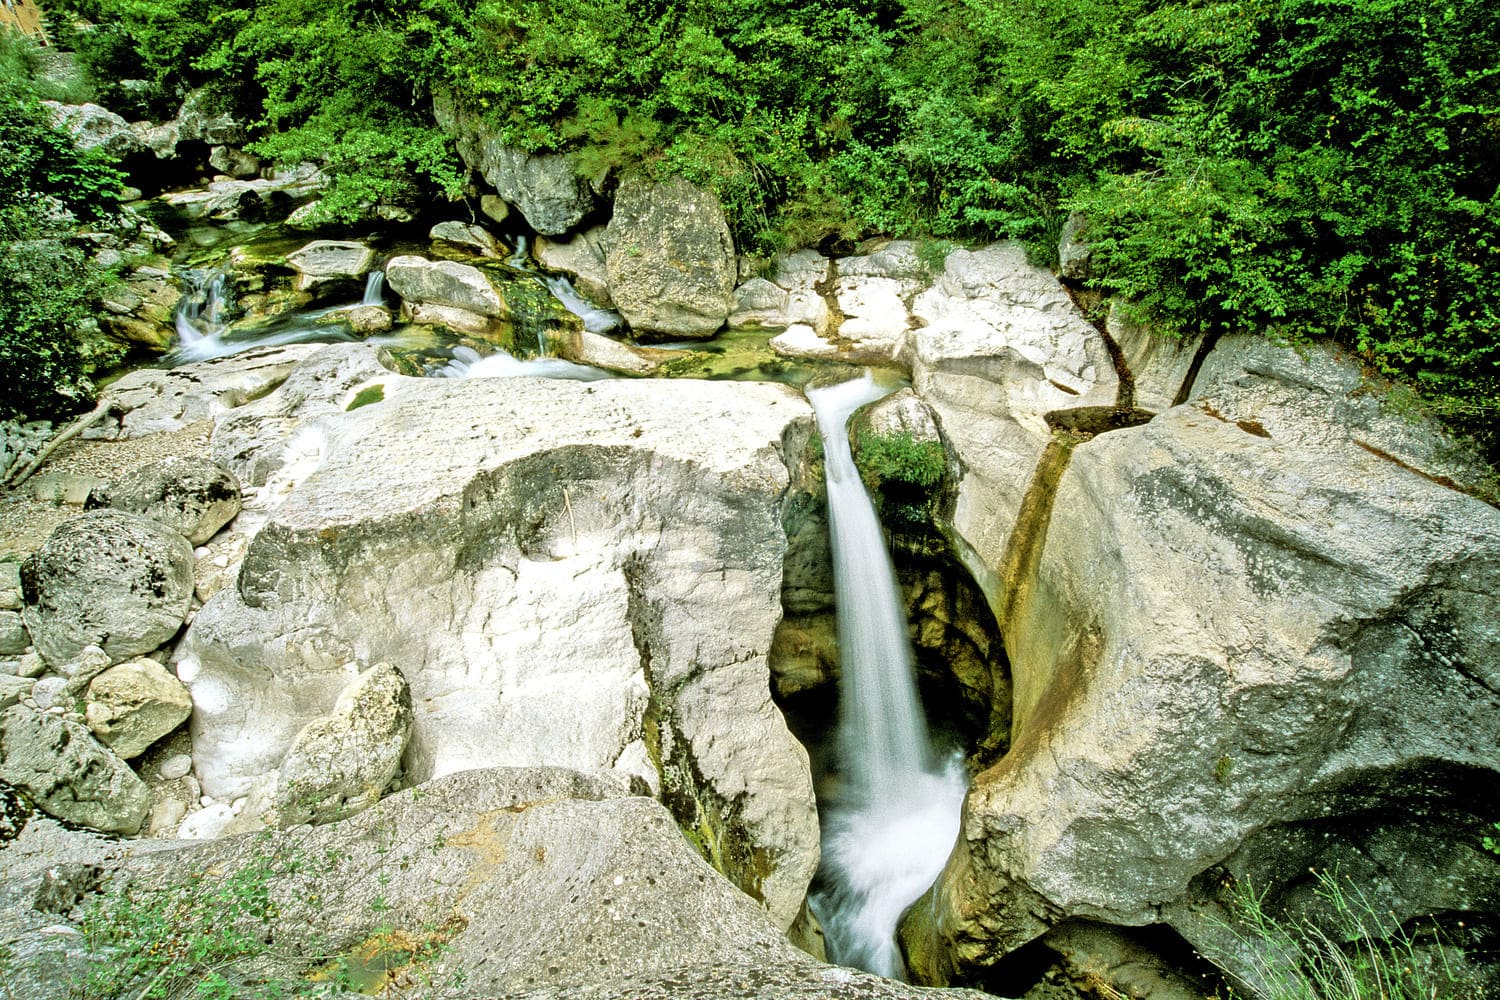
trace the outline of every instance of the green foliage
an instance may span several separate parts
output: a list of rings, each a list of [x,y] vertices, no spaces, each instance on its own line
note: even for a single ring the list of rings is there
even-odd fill
[[[369,405],[383,401],[385,397],[384,389],[382,384],[377,383],[363,388],[355,396],[346,407],[346,411],[351,411]]]
[[[0,26],[0,93],[43,100],[55,100],[65,103],[82,103],[93,98],[92,90],[79,80],[54,81],[41,74],[43,58],[43,51],[35,40],[8,27]]]
[[[760,254],[806,245],[845,247],[869,233],[951,240],[1024,238],[1048,258],[1068,211],[1085,213],[1097,287],[1124,297],[1156,328],[1188,334],[1251,330],[1289,341],[1336,337],[1379,371],[1411,380],[1435,409],[1479,429],[1493,424],[1500,398],[1500,6],[1447,0],[738,0],[668,4],[652,0],[420,0],[395,6],[367,0],[228,0],[66,0],[100,25],[80,41],[104,80],[143,74],[163,96],[207,80],[236,95],[266,130],[256,149],[280,161],[316,159],[335,180],[321,211],[327,220],[353,220],[375,203],[460,194],[462,174],[429,112],[436,93],[484,115],[503,141],[530,151],[570,151],[591,178],[626,166],[708,184],[724,200],[740,250]]]
[[[1500,855],[1500,837],[1485,835],[1481,838],[1482,847],[1487,851],[1493,854]],[[1498,834],[1500,834],[1500,823],[1495,823],[1492,828]]]
[[[411,932],[381,922],[367,937],[340,948],[318,934],[287,933],[283,922],[299,923],[281,912],[295,901],[319,905],[320,895],[343,896],[354,884],[388,878],[380,869],[351,871],[343,867],[350,857],[336,848],[310,853],[299,840],[262,832],[258,851],[184,874],[164,873],[161,878],[141,877],[112,886],[88,905],[82,925],[91,963],[86,977],[72,984],[71,996],[94,1000],[161,1000],[185,996],[306,998],[344,996],[351,990],[384,994],[392,975],[417,985],[421,995],[462,985],[462,972],[436,982],[426,967],[447,951],[449,941],[467,925],[461,914]],[[367,906],[372,915],[391,908],[378,895]]]
[[[930,528],[936,515],[940,494],[938,488],[947,472],[947,455],[941,442],[915,439],[908,433],[881,435],[862,428],[857,434],[855,453],[857,466],[880,514],[894,528],[907,531],[921,531]]]
[[[0,401],[0,416],[54,417],[76,409],[93,397],[92,372],[119,359],[89,331],[93,303],[111,278],[88,257],[72,238],[79,219],[101,216],[116,204],[121,175],[98,155],[78,153],[64,135],[52,128],[35,102],[0,97],[0,140],[8,154],[0,160],[0,307],[0,369],[8,389]]]
[[[0,211],[16,210],[40,223],[48,216],[59,218],[65,212],[82,219],[93,220],[109,214],[117,205],[123,176],[100,151],[77,151],[66,134],[52,127],[46,113],[35,101],[12,93],[0,97],[0,142],[7,154],[0,158]]]
[[[1315,895],[1324,915],[1320,918],[1273,913],[1268,905],[1266,891],[1256,892],[1248,882],[1233,887],[1229,908],[1234,921],[1228,928],[1247,946],[1243,953],[1252,957],[1264,1000],[1455,1000],[1464,995],[1464,984],[1454,970],[1458,967],[1459,951],[1436,936],[1434,928],[1407,930],[1348,878],[1334,872],[1314,870]]]
[[[163,119],[171,116],[187,92],[212,78],[195,66],[195,62],[216,40],[227,15],[234,10],[205,0],[59,0],[48,5],[63,42],[75,49],[84,70],[107,104],[120,110]],[[127,90],[120,83],[125,80],[139,80],[147,84],[144,91]],[[85,26],[75,27],[70,22],[80,20]]]
[[[143,1000],[176,996],[183,985],[193,983],[199,996],[230,997],[238,995],[224,974],[240,960],[263,952],[277,910],[270,891],[272,877],[300,863],[296,858],[277,856],[223,874],[203,871],[167,888],[128,884],[97,899],[85,914],[84,931],[91,955],[98,956],[76,994],[92,998],[137,997]]]

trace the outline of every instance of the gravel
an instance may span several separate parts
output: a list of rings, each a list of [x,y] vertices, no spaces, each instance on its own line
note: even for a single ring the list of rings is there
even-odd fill
[[[203,421],[180,430],[120,441],[76,439],[60,447],[26,483],[0,492],[0,561],[10,561],[38,549],[59,523],[82,512],[80,488],[97,480],[112,481],[137,466],[168,457],[208,454],[213,421]]]

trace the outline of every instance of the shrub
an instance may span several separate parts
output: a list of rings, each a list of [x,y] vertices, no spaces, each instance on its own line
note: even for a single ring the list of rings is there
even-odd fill
[[[0,369],[8,388],[0,402],[0,416],[55,417],[79,408],[93,397],[92,372],[119,359],[117,353],[89,334],[93,304],[110,279],[73,241],[79,217],[97,219],[115,207],[121,176],[102,156],[76,151],[66,136],[50,126],[40,106],[21,97],[0,98],[0,140],[8,154],[0,160],[0,289]]]

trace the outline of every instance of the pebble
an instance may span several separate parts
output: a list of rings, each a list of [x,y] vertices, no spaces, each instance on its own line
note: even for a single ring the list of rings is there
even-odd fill
[[[203,840],[217,838],[226,826],[235,818],[229,805],[215,804],[188,815],[178,829],[177,837],[181,839],[194,839]]]
[[[187,804],[173,797],[156,803],[152,808],[148,822],[148,832],[154,836],[172,836],[187,814]]]
[[[34,678],[40,677],[46,670],[46,663],[39,654],[34,652],[21,655],[18,663],[18,676]]]
[[[35,701],[35,706],[44,710],[51,710],[62,695],[68,683],[66,678],[52,675],[39,679],[33,687],[31,696]]]
[[[160,776],[166,780],[175,780],[186,776],[192,768],[192,757],[187,754],[177,754],[167,758],[161,763],[158,769]]]

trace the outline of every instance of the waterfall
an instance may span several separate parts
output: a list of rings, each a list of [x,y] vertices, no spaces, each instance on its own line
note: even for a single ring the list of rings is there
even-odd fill
[[[385,276],[383,270],[373,270],[368,274],[362,299],[360,305],[365,306],[383,304],[383,293]]]
[[[810,903],[826,934],[830,960],[893,978],[904,978],[904,965],[895,941],[896,926],[903,912],[939,875],[957,835],[965,781],[960,761],[941,767],[933,750],[915,684],[913,657],[892,563],[873,507],[852,460],[846,424],[855,409],[886,394],[867,372],[863,378],[808,391],[823,439],[835,581],[841,672],[837,733],[838,781],[822,808],[822,864]]]
[[[208,272],[192,271],[184,275],[188,286],[174,313],[174,324],[178,337],[180,354],[188,359],[199,360],[199,355],[206,357],[213,356],[214,349],[228,327],[222,315],[228,298],[229,276],[225,271]]]
[[[541,279],[555,299],[567,310],[582,320],[586,332],[603,334],[618,329],[623,321],[619,313],[595,305],[583,297],[566,277],[554,275],[546,275]]]

